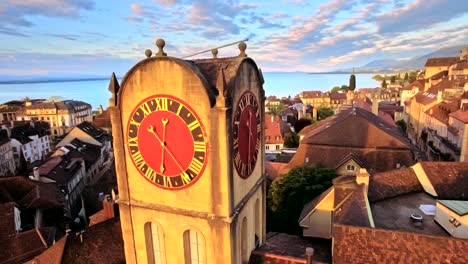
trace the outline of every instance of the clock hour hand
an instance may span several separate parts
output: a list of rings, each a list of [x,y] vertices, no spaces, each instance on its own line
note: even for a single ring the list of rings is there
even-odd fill
[[[179,163],[175,158],[172,152],[168,149],[166,145],[157,134],[153,126],[151,124],[148,129],[148,131],[154,135],[161,145],[164,151],[165,149],[169,155],[174,161],[176,165],[177,165],[180,170],[181,171],[185,171]]]

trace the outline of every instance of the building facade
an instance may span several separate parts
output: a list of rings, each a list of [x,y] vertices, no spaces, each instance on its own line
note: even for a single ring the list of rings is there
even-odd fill
[[[13,176],[16,171],[15,167],[15,163],[10,139],[9,139],[7,130],[1,129],[0,130],[0,176]]]
[[[50,101],[45,101],[41,103],[28,105],[22,108],[22,110],[16,113],[16,119],[20,121],[44,121],[49,123],[51,128],[51,136],[56,137],[64,135],[73,127],[85,121],[92,121],[92,108],[90,104],[80,101],[70,100],[58,101],[60,102]]]

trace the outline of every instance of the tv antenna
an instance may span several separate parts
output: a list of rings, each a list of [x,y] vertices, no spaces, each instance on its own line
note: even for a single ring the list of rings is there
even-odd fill
[[[182,57],[182,59],[188,58],[191,57],[208,52],[213,51],[211,50],[219,49],[230,46],[243,42],[247,42],[249,39],[247,38],[245,39],[231,43],[227,44],[217,47],[210,49],[209,49],[202,51],[186,56]]]

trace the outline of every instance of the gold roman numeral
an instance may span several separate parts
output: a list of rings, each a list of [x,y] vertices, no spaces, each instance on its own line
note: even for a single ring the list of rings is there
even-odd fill
[[[205,142],[194,141],[194,151],[197,152],[206,152],[206,146]]]
[[[186,171],[182,172],[181,177],[183,184],[186,185],[190,183],[191,181],[190,175],[186,172],[184,172]]]
[[[189,169],[197,175],[199,174],[203,166],[203,162],[202,164],[198,159],[193,158],[191,163],[190,164],[188,168]]]
[[[148,104],[148,102],[146,102],[142,104],[139,108],[143,111],[144,115],[145,116],[149,115],[151,112],[150,108]]]
[[[261,131],[261,124],[259,124],[261,123],[257,124],[257,133],[260,133]]]
[[[142,155],[140,151],[138,151],[132,154],[132,158],[134,161],[136,166],[140,169],[142,168],[145,163],[144,158],[143,159]]]
[[[163,182],[164,186],[168,188],[172,188],[173,187],[172,184],[170,177],[164,176],[163,177]]]
[[[166,98],[156,98],[156,102],[157,106],[156,110],[160,110],[167,111],[168,109],[168,99]]]
[[[179,106],[177,110],[176,115],[180,116],[180,113],[183,107],[183,105],[179,103]]]
[[[128,141],[128,145],[131,147],[138,147],[138,138],[136,137],[132,138],[129,138]]]
[[[233,147],[234,149],[238,149],[239,145],[238,144],[238,138],[237,138],[235,139],[234,139],[233,143]]]
[[[199,127],[200,125],[198,121],[199,120],[194,120],[193,122],[188,125],[189,130],[192,131]]]
[[[130,121],[130,125],[134,125],[138,127],[138,130],[139,128],[141,124],[141,123],[136,121],[132,118]]]
[[[152,169],[153,168],[148,167],[145,173],[145,175],[150,181],[154,182],[156,178],[157,173]]]

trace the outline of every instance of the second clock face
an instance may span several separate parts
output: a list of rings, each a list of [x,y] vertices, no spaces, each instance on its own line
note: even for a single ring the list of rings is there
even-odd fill
[[[207,161],[207,150],[206,135],[201,121],[192,109],[184,101],[169,95],[155,95],[145,99],[138,104],[130,116],[127,133],[127,144],[130,156],[139,173],[153,184],[164,189],[176,190],[185,188],[197,181],[205,169]]]
[[[260,112],[259,105],[254,94],[250,92],[245,92],[241,97],[238,103],[234,114],[233,123],[233,149],[234,165],[239,175],[243,178],[248,178],[252,173],[255,167],[261,143],[261,133]]]

